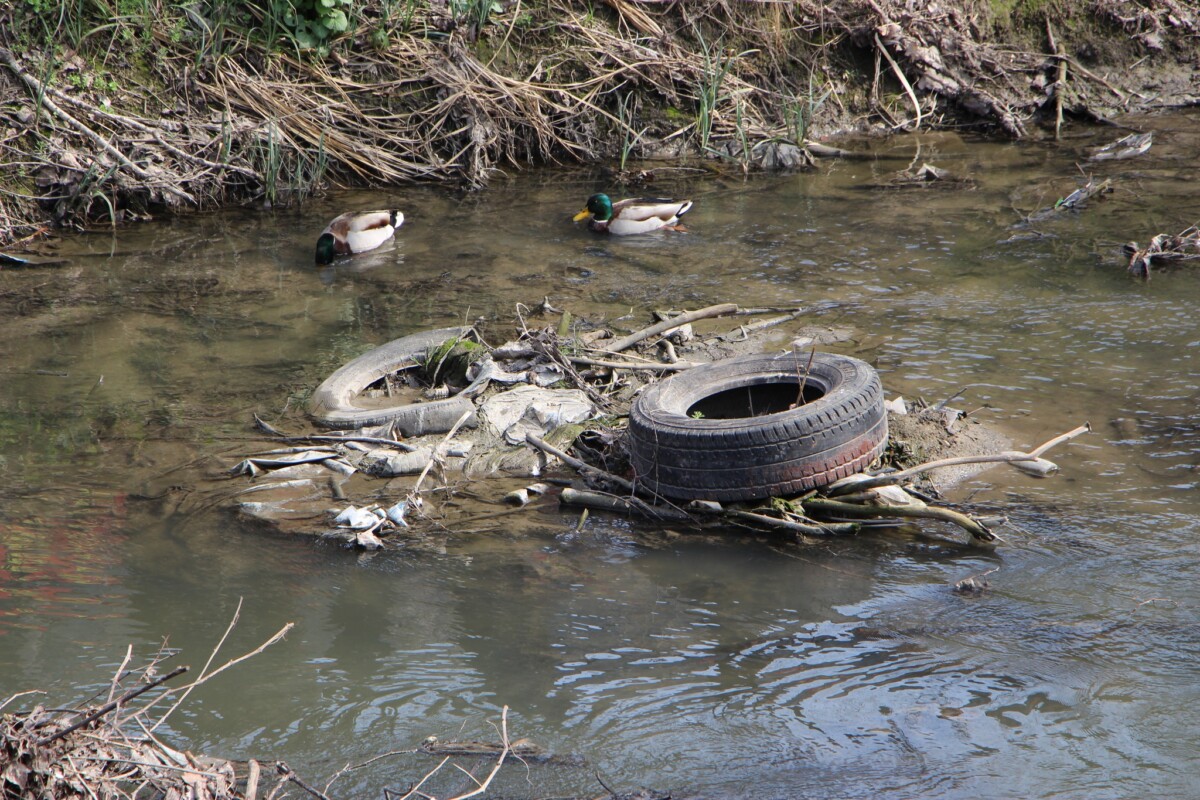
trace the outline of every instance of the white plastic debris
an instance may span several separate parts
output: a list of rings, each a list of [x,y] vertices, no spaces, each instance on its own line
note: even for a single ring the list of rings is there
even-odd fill
[[[337,457],[336,451],[329,449],[311,449],[299,452],[281,454],[270,457],[251,457],[240,462],[230,470],[231,474],[237,475],[248,474],[252,476],[257,475],[260,470],[269,470],[293,466],[300,464],[320,462]]]
[[[240,491],[242,495],[266,491],[311,487],[314,485],[313,480],[306,478],[298,478],[288,480],[274,481],[258,484]],[[279,473],[272,473],[276,475]]]
[[[887,412],[900,416],[908,415],[907,405],[903,396],[898,396],[892,400],[885,401],[884,405]]]
[[[409,452],[398,452],[389,448],[376,448],[365,454],[359,461],[359,467],[364,473],[380,477],[394,477],[404,475],[417,474],[423,471],[433,456],[434,446],[421,446]],[[472,442],[454,439],[448,442],[439,443],[436,448],[440,458],[464,458],[471,452]],[[450,463],[447,467],[456,468],[456,464]]]
[[[512,444],[522,444],[528,432],[542,437],[562,425],[581,422],[590,418],[596,409],[581,390],[554,390],[524,385],[491,397],[481,406],[480,413],[486,424]]]
[[[535,367],[530,373],[534,384],[540,387],[549,387],[564,380],[566,377],[565,371],[557,364],[543,364]]]
[[[855,485],[868,481],[873,480],[873,476],[863,473],[858,473],[837,480],[831,483],[827,488],[829,490],[837,490],[833,494],[842,494],[849,493]]]
[[[263,519],[270,519],[287,510],[278,503],[268,503],[249,501],[238,503],[239,512],[251,517]]]
[[[380,519],[371,509],[349,506],[335,517],[334,522],[341,527],[345,527],[355,530],[365,530],[379,526]]]
[[[1048,477],[1059,470],[1058,465],[1046,459],[1038,457],[1032,460],[1026,460],[1009,462],[1011,466],[1019,470],[1035,477]],[[1011,456],[1020,456],[1025,454],[1015,451],[1005,451],[1002,455]]]
[[[404,517],[408,505],[407,501],[401,501],[386,510],[386,518],[399,527],[409,527]]]
[[[368,530],[357,531],[355,537],[355,545],[366,550],[377,550],[383,548],[383,543],[381,539],[372,532]]]
[[[525,506],[530,502],[531,498],[530,494],[527,488],[522,488],[512,491],[503,496],[503,501],[507,504],[517,506]]]
[[[432,457],[432,447],[420,447],[412,451],[400,453],[383,449],[372,451],[359,463],[366,473],[381,477],[390,477],[421,473]]]
[[[520,506],[526,505],[536,497],[546,494],[552,488],[547,484],[538,482],[510,492],[503,497],[504,502],[510,504]]]
[[[886,507],[905,507],[922,508],[926,506],[924,502],[910,494],[901,487],[894,485],[885,485],[868,490],[873,496],[873,504]]]
[[[663,337],[671,340],[678,344],[682,344],[690,341],[695,338],[694,332],[691,323],[685,323],[685,324],[668,330],[663,333]]]
[[[353,465],[341,458],[331,458],[321,462],[324,466],[342,475],[347,476],[354,474],[357,470]]]
[[[469,441],[459,440],[452,440],[444,443],[438,447],[439,454],[446,457],[458,457],[465,458],[471,451],[473,443]]]

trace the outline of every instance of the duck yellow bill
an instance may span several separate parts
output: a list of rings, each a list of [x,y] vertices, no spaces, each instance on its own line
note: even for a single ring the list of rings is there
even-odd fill
[[[586,208],[584,208],[573,217],[573,220],[577,222],[589,216],[591,212]]]

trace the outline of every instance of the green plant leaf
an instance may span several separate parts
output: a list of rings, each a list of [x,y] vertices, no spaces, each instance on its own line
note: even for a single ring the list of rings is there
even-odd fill
[[[329,30],[335,32],[343,32],[347,30],[349,26],[349,21],[345,13],[339,9],[334,9],[325,18],[324,23]]]

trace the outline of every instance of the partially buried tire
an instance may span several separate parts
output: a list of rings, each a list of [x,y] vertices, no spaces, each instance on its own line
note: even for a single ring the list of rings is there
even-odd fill
[[[861,360],[833,354],[815,354],[787,353],[736,358],[690,369],[648,387],[632,405],[629,422],[631,462],[639,485],[669,499],[734,501],[794,495],[863,470],[882,454],[887,442],[887,417],[877,371]]]
[[[465,427],[474,427],[474,403],[461,395],[431,402],[401,404],[382,407],[366,407],[359,396],[368,386],[395,371],[422,361],[435,349],[449,341],[470,336],[474,332],[470,326],[430,330],[391,341],[364,354],[342,366],[323,381],[310,398],[309,407],[310,416],[317,424],[333,429],[355,429],[392,422],[403,435],[412,437],[449,431],[463,415],[468,415]]]

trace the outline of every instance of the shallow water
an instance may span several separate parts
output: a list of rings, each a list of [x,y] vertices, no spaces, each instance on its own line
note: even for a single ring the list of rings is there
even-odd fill
[[[1200,442],[1200,273],[1168,267],[1143,283],[1125,275],[1120,243],[1181,230],[1200,218],[1193,168],[1200,153],[1200,116],[1177,115],[1135,122],[1158,133],[1148,157],[1090,167],[1116,189],[1087,209],[1029,228],[1017,223],[1075,188],[1085,148],[1117,137],[1099,130],[1056,144],[988,144],[941,133],[868,143],[873,159],[822,163],[818,172],[748,178],[663,172],[651,191],[695,199],[686,234],[619,240],[594,237],[568,220],[604,178],[581,172],[524,171],[475,196],[424,188],[342,195],[297,211],[237,211],[66,238],[63,267],[0,272],[0,297],[28,296],[0,328],[0,696],[40,688],[62,705],[105,685],[130,646],[144,660],[166,640],[197,671],[243,601],[240,622],[216,662],[250,651],[288,621],[297,625],[284,642],[199,689],[169,721],[172,744],[225,757],[282,758],[317,785],[344,765],[417,745],[424,737],[493,739],[503,706],[511,733],[588,761],[505,769],[496,791],[510,797],[588,796],[643,787],[702,797],[1076,797],[1183,796],[1194,793],[1191,708],[1199,693],[1200,620],[1197,616]],[[1042,482],[1006,468],[985,471],[957,494],[1004,505],[1013,520],[994,553],[883,532],[801,548],[771,548],[757,542],[642,536],[626,522],[545,508],[509,518],[485,532],[450,536],[444,553],[392,552],[365,559],[333,546],[254,533],[217,509],[179,515],[141,497],[148,490],[186,497],[190,483],[240,458],[253,413],[284,421],[329,370],[367,347],[416,330],[482,318],[495,331],[509,330],[518,302],[531,307],[548,295],[555,307],[637,329],[652,309],[735,301],[744,305],[812,305],[808,322],[853,328],[854,340],[831,348],[871,360],[890,395],[957,400],[1029,447],[1089,420],[1096,431],[1052,453],[1063,472]],[[396,244],[331,270],[311,267],[313,234],[341,209],[396,205],[408,215]],[[334,796],[381,796],[434,768],[430,756],[397,755],[340,777]],[[925,160],[972,182],[956,188],[880,189],[894,172]],[[952,593],[956,580],[985,573],[991,590],[975,599]]]

